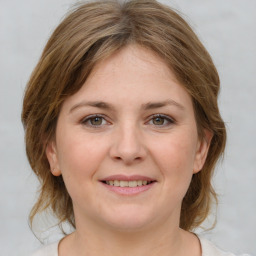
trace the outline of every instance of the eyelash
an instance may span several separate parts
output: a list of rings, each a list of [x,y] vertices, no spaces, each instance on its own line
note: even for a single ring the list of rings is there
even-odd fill
[[[168,116],[161,114],[156,114],[151,116],[149,121],[147,123],[153,120],[154,119],[159,118],[164,119],[164,122],[167,121],[167,125],[166,123],[161,125],[157,125],[151,124],[158,127],[164,127],[169,126],[176,123],[176,121],[172,118]],[[96,118],[101,118],[107,122],[104,116],[104,115],[97,114],[95,115],[91,115],[81,120],[82,125],[85,125],[91,128],[101,128],[104,124],[97,125],[89,124],[87,123],[89,122]]]
[[[82,120],[81,122],[83,126],[84,125],[88,126],[92,128],[99,128],[103,125],[98,125],[86,124],[91,120],[92,120],[96,118],[101,118],[105,120],[107,122],[104,117],[103,115],[98,114],[96,115],[91,115],[83,119]]]
[[[152,115],[150,121],[151,121],[156,118],[157,118],[165,119],[163,120],[168,122],[167,124],[159,125],[155,125],[157,126],[164,127],[169,126],[176,123],[174,119],[168,116],[161,114],[154,114],[156,115]]]

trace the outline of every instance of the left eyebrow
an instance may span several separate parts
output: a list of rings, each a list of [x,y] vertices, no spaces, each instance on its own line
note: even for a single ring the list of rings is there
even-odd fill
[[[185,107],[179,103],[173,100],[169,100],[171,99],[161,102],[150,102],[142,105],[142,109],[147,110],[149,110],[163,107],[168,106],[174,106],[180,109],[181,110],[185,110]]]

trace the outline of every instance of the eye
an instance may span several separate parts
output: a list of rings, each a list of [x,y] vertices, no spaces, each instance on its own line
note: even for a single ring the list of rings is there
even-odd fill
[[[170,117],[165,115],[157,114],[158,115],[153,115],[149,122],[151,125],[158,126],[167,126],[175,123],[175,121]]]
[[[83,125],[91,127],[99,127],[107,124],[108,123],[104,118],[103,116],[99,115],[93,115],[89,116],[83,119],[81,122]]]

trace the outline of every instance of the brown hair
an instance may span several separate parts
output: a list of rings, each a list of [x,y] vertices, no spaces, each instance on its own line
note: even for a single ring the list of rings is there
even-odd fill
[[[137,44],[153,51],[159,55],[175,73],[177,78],[192,97],[199,135],[202,139],[204,129],[212,130],[213,136],[206,161],[202,170],[194,175],[186,195],[183,200],[180,221],[180,227],[186,230],[191,230],[201,224],[209,213],[212,199],[217,200],[216,194],[211,184],[211,178],[217,161],[224,151],[226,139],[226,130],[218,110],[217,99],[220,84],[218,74],[210,56],[188,24],[172,9],[154,0],[133,0],[120,3],[114,0],[106,1],[101,0],[83,4],[78,6],[70,13],[66,17],[56,29],[50,38],[37,65],[34,70],[29,81],[25,92],[22,116],[22,121],[25,128],[26,152],[31,166],[41,183],[40,195],[30,214],[31,226],[34,217],[37,213],[49,208],[59,220],[59,224],[67,221],[75,227],[75,223],[72,202],[61,176],[57,177],[52,175],[48,161],[45,154],[46,145],[55,135],[56,124],[63,101],[80,89],[96,63],[105,58],[129,44]]]

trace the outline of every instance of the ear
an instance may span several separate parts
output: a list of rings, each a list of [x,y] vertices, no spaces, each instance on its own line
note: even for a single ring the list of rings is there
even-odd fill
[[[197,173],[202,169],[206,159],[213,135],[213,132],[209,130],[205,129],[204,130],[204,135],[202,139],[199,139],[198,143],[197,150],[195,158],[194,165],[193,173]]]
[[[57,154],[56,143],[53,141],[51,141],[47,144],[46,149],[46,154],[48,161],[49,162],[51,171],[54,176],[59,176],[61,175],[61,171],[59,167],[58,158]]]

